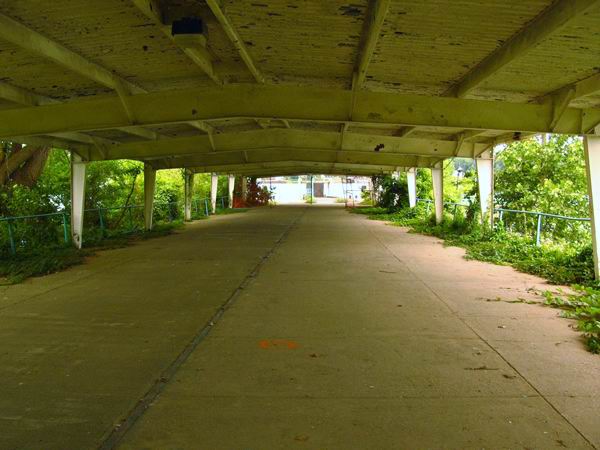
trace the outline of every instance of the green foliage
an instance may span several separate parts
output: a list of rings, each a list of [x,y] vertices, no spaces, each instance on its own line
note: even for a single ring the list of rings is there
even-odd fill
[[[412,231],[440,237],[449,245],[466,248],[466,257],[498,264],[508,264],[521,271],[537,275],[557,284],[573,284],[578,292],[572,295],[546,293],[546,305],[564,309],[564,315],[578,320],[578,329],[583,332],[588,347],[592,352],[600,353],[600,285],[594,279],[593,258],[589,223],[543,218],[542,246],[535,246],[536,216],[506,212],[493,231],[480,223],[480,211],[473,167],[454,159],[454,164],[446,162],[444,168],[444,201],[449,202],[468,202],[468,209],[447,206],[442,223],[437,225],[434,217],[430,214],[431,208],[422,203],[413,209],[388,207],[375,209],[365,208],[356,212],[368,215],[369,219],[386,220],[396,225],[409,226]],[[505,147],[496,156],[495,203],[499,208],[540,212],[575,217],[588,217],[589,211],[584,156],[581,139],[554,135],[545,145],[536,140],[517,142]],[[418,170],[418,197],[431,198],[431,176],[429,170]],[[462,168],[465,175],[461,180],[455,176],[458,168]],[[395,188],[387,185],[391,195]],[[387,198],[385,191],[381,199]]]
[[[82,264],[86,257],[93,255],[94,251],[122,247],[137,241],[168,235],[181,226],[181,222],[174,222],[169,224],[158,224],[153,230],[126,234],[124,233],[114,234],[105,239],[96,241],[86,241],[84,249],[80,250],[70,246],[56,246],[32,249],[32,251],[20,253],[12,257],[0,259],[0,279],[5,278],[0,284],[17,284],[30,277],[41,276],[64,270],[75,265]]]
[[[143,226],[143,195],[143,166],[142,162],[122,160],[94,162],[87,165],[86,186],[84,236],[86,242],[97,242],[108,237],[138,230]],[[63,150],[55,149],[50,152],[46,167],[34,186],[30,188],[18,185],[10,185],[0,189],[0,217],[29,216],[70,210],[70,153]],[[33,218],[11,222],[11,228],[18,254],[42,252],[64,244],[63,215],[52,216]],[[176,221],[183,217],[184,174],[181,169],[157,171],[154,216],[155,223]],[[210,174],[195,175],[194,191],[192,197],[194,218],[204,218],[204,199],[210,195]],[[0,227],[0,257],[10,258],[7,222],[1,222]],[[218,197],[227,196],[227,177],[219,177]],[[123,210],[122,206],[133,206]],[[66,216],[67,226],[70,219]]]
[[[594,353],[600,353],[600,290],[591,287],[573,286],[576,291],[576,294],[552,293],[547,290],[544,294],[546,301],[546,305],[564,310],[562,316],[577,320],[578,328],[583,334],[587,345],[590,351]]]
[[[502,208],[542,212],[575,217],[589,217],[589,211],[583,146],[580,138],[555,135],[550,138],[547,144],[543,146],[538,140],[528,140],[514,143],[498,153],[496,165],[496,186],[495,199],[498,206]],[[545,218],[543,237],[550,240],[579,241],[589,240],[590,227],[588,223]],[[516,232],[531,233],[535,226],[536,217],[506,213],[503,218],[506,227]]]

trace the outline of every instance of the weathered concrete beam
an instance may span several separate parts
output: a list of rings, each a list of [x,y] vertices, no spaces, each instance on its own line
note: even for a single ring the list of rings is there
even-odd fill
[[[371,0],[369,7],[367,20],[365,20],[364,28],[360,50],[355,73],[353,89],[360,89],[365,80],[369,65],[374,53],[385,18],[389,9],[390,0]]]
[[[191,47],[180,47],[187,57],[193,61],[197,66],[201,68],[209,78],[219,85],[221,85],[222,81],[215,71],[213,59],[208,50],[201,45]],[[165,36],[174,41],[171,31],[171,27],[164,23],[165,15],[158,0],[132,0],[139,10],[151,20],[157,24]]]
[[[301,161],[309,163],[351,164],[377,166],[402,167],[429,167],[440,158],[419,157],[412,155],[388,154],[380,154],[364,152],[345,152],[317,149],[267,148],[265,149],[256,149],[251,152],[244,151],[186,156],[175,158],[168,158],[152,160],[153,165],[162,168],[185,168],[205,166],[215,167],[214,171],[223,173],[228,165],[241,165],[253,163],[260,163],[284,161]]]
[[[218,0],[206,0],[207,4],[221,25],[227,36],[238,52],[241,58],[244,62],[246,66],[257,82],[261,83],[265,83],[265,77],[257,67],[254,62],[245,45],[243,40],[239,35],[237,31],[221,7],[221,2]]]
[[[136,116],[137,125],[155,125],[227,118],[270,118],[323,121],[340,123],[348,121],[351,113],[351,99],[354,94],[353,121],[358,123],[421,126],[437,126],[461,129],[486,129],[512,132],[517,131],[539,133],[551,131],[550,126],[553,119],[552,104],[529,104],[358,91],[354,93],[342,90],[300,87],[256,85],[231,85],[217,90],[192,89],[134,95],[127,99]],[[0,138],[70,131],[81,131],[129,126],[129,119],[118,98],[103,98],[62,104],[0,111]],[[587,133],[600,122],[600,109],[577,109],[568,107],[554,132],[577,134]]]
[[[469,142],[463,142],[458,153],[455,152],[457,145],[455,141],[426,139],[402,138],[391,136],[379,136],[370,134],[344,133],[344,140],[340,144],[340,133],[334,132],[311,131],[296,129],[271,128],[263,130],[253,130],[240,132],[165,139],[152,142],[132,142],[110,147],[102,154],[92,155],[92,159],[121,159],[156,158],[174,156],[191,156],[199,154],[235,152],[243,150],[251,152],[256,149],[273,148],[310,148],[327,150],[360,151],[375,155],[392,154],[441,156],[442,157],[459,156],[470,157],[485,150],[489,144],[477,144]]]
[[[600,4],[600,0],[558,0],[529,24],[508,40],[501,46],[473,68],[456,84],[449,89],[444,95],[463,97],[477,87],[507,64],[523,55],[543,41],[569,25],[573,20]]]

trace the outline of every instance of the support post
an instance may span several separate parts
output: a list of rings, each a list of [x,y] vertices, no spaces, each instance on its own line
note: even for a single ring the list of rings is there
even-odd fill
[[[211,192],[210,190],[211,198],[211,210],[214,215],[216,212],[217,188],[218,190],[218,176],[216,173],[212,173],[211,176]]]
[[[494,205],[493,201],[494,193],[494,162],[493,149],[484,152],[478,157],[475,159],[477,172],[479,198],[480,200],[481,218],[482,224],[487,220],[488,224],[493,228],[494,222]]]
[[[228,191],[229,197],[228,195],[229,203],[229,208],[233,208],[234,193],[235,183],[235,176],[233,175],[229,175],[228,182]]]
[[[247,177],[243,176],[241,178],[241,194],[244,204],[246,203],[247,199],[248,186],[247,185],[248,181]]]
[[[435,206],[435,214],[436,224],[440,224],[443,219],[444,206],[443,193],[443,161],[438,163],[431,168],[432,175],[433,193],[434,200]]]
[[[73,152],[71,154],[71,239],[76,248],[80,249],[82,246],[83,226],[85,195],[85,185],[86,165],[80,156]]]
[[[409,204],[410,208],[414,208],[417,202],[416,197],[416,168],[409,168],[407,172],[407,182],[408,186]]]
[[[144,222],[145,230],[151,230],[153,226],[153,215],[154,203],[156,180],[156,171],[150,164],[146,163],[144,165]]]
[[[600,279],[599,243],[600,235],[600,136],[584,136],[584,144],[586,163],[586,170],[588,186],[589,202],[593,250],[593,259],[596,279]]]
[[[184,221],[192,221],[192,202],[194,183],[194,173],[189,170],[185,170],[184,179]]]

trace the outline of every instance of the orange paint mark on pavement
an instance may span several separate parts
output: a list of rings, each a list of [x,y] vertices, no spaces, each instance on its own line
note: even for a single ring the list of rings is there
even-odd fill
[[[263,340],[259,341],[259,346],[264,349],[267,349],[273,347],[292,349],[296,349],[299,346],[297,342],[289,340],[277,339],[273,339],[271,340]]]

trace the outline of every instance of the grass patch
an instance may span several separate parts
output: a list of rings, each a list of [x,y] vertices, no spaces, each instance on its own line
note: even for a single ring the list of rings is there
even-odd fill
[[[157,224],[152,231],[137,231],[125,233],[115,233],[104,238],[84,242],[84,248],[80,250],[69,246],[58,246],[51,248],[35,249],[26,253],[22,253],[6,258],[0,259],[0,285],[17,284],[31,277],[42,276],[61,271],[84,262],[86,257],[92,256],[96,251],[124,247],[135,242],[168,235],[178,228],[182,227],[181,221],[162,224]]]

